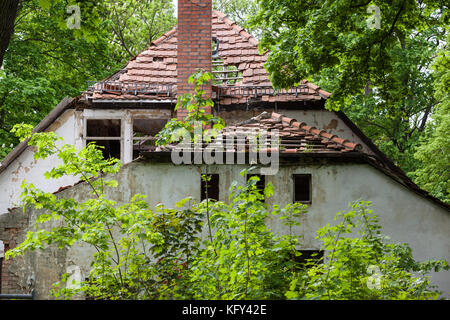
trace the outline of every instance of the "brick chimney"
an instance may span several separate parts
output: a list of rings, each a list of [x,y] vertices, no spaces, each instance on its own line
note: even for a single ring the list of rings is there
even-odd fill
[[[178,0],[178,17],[177,40],[177,94],[193,93],[193,85],[188,84],[188,77],[200,68],[211,73],[212,59],[212,28],[211,24],[212,16],[212,0]],[[182,121],[187,114],[187,110],[177,110],[177,118]],[[211,96],[212,90],[210,85],[205,89],[206,95]],[[208,111],[211,112],[210,106]]]

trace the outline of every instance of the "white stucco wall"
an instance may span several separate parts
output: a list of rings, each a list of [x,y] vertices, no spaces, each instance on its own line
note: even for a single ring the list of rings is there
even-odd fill
[[[55,192],[61,187],[75,184],[79,179],[71,177],[66,177],[56,180],[47,180],[43,178],[44,172],[52,168],[62,162],[55,156],[42,160],[36,160],[33,158],[34,150],[29,147],[25,151],[19,155],[4,171],[0,173],[0,215],[8,212],[8,208],[19,206],[19,200],[21,192],[21,186],[23,179],[46,192]],[[45,131],[53,131],[64,139],[64,143],[73,144],[78,148],[82,143],[81,118],[81,113],[71,109],[66,111]]]
[[[78,148],[83,147],[83,139],[85,119],[122,119],[122,136],[121,159],[124,164],[132,161],[132,119],[137,117],[153,119],[162,118],[171,118],[170,110],[157,109],[153,110],[131,109],[112,110],[106,109],[86,109],[82,111],[67,110],[45,131],[53,131],[64,139],[64,143],[73,144]],[[20,206],[19,198],[21,193],[21,184],[24,179],[47,192],[55,192],[61,187],[72,185],[80,179],[69,177],[65,177],[55,181],[43,180],[43,173],[62,162],[55,156],[44,160],[37,161],[33,157],[33,152],[32,148],[28,148],[0,174],[0,215],[8,212],[8,208]],[[334,134],[361,144],[364,152],[371,153],[367,146],[340,120],[334,112],[323,110],[276,110],[278,112]],[[248,119],[260,113],[260,111],[251,110],[247,112],[243,111],[220,113],[229,124]]]
[[[373,201],[372,208],[379,218],[383,228],[382,232],[390,237],[393,242],[409,242],[416,260],[435,259],[445,259],[450,262],[449,236],[450,232],[450,212],[438,205],[420,196],[401,185],[371,166],[364,164],[333,164],[282,166],[276,176],[266,176],[266,180],[274,185],[275,195],[265,202],[285,205],[293,200],[293,189],[292,174],[307,173],[312,174],[312,202],[305,217],[301,219],[301,224],[296,231],[303,236],[301,247],[305,249],[319,249],[320,245],[315,238],[317,230],[328,223],[332,224],[335,214],[340,211],[349,209],[348,203],[359,199]],[[110,191],[110,196],[119,202],[128,201],[137,192],[148,196],[147,200],[151,206],[161,203],[171,207],[178,201],[188,196],[200,199],[200,174],[205,172],[203,166],[177,166],[170,164],[154,164],[139,162],[124,166],[117,176],[119,187]],[[236,165],[213,165],[208,168],[208,173],[220,173],[220,200],[227,201],[229,185],[235,180],[244,183],[246,179],[238,174],[246,166]],[[83,266],[82,271],[87,274],[88,266],[85,262],[89,255],[85,246],[70,248],[70,262]],[[432,281],[439,286],[446,296],[450,297],[450,278],[448,272],[433,273]],[[85,186],[79,185],[63,192],[62,195],[83,198],[86,191],[81,191]],[[286,232],[274,217],[267,223],[277,233]]]

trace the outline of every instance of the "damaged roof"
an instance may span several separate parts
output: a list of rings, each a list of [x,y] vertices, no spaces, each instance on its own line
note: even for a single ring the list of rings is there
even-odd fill
[[[238,143],[237,137],[245,135],[245,151],[249,151],[249,145],[253,136],[263,133],[267,134],[266,146],[269,152],[291,153],[335,153],[362,152],[362,145],[339,137],[324,130],[309,126],[304,122],[273,112],[272,113],[264,112],[257,116],[237,124],[225,127],[213,141],[213,143],[221,142],[225,144],[227,139],[233,138],[233,148],[227,145],[227,151],[238,152],[244,149],[240,149]],[[175,144],[166,146],[150,147],[149,151],[157,152],[170,151],[176,148]],[[279,135],[279,144],[276,150],[270,145],[270,137],[275,135]],[[207,148],[206,142],[202,147]]]
[[[248,99],[256,99],[268,102],[302,101],[313,101],[326,99],[331,95],[319,87],[305,80],[297,86],[286,90],[274,91],[264,64],[267,60],[268,53],[260,53],[258,49],[258,41],[225,15],[217,11],[212,12],[212,36],[218,38],[218,58],[213,60],[213,72],[217,79],[222,79],[222,84],[213,84],[213,99],[221,105],[241,104],[247,103]],[[177,29],[176,27],[151,43],[150,47],[131,59],[124,68],[104,81],[95,83],[86,92],[88,98],[96,101],[107,100],[175,100],[177,83]],[[232,79],[233,81],[223,80],[224,79]]]

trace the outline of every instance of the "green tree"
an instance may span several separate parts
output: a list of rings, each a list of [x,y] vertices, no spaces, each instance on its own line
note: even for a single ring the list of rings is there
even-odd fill
[[[233,183],[230,190],[230,199],[228,203],[206,199],[199,203],[187,198],[178,202],[175,208],[165,208],[162,204],[150,209],[143,195],[134,195],[129,203],[119,204],[106,197],[105,190],[118,185],[106,175],[117,173],[121,163],[116,159],[103,160],[101,152],[93,143],[77,152],[72,145],[56,146],[59,139],[55,133],[35,133],[28,142],[37,148],[36,160],[56,153],[63,163],[44,174],[46,178],[58,178],[64,175],[78,175],[91,189],[91,199],[77,201],[72,198],[58,198],[53,194],[44,192],[24,181],[22,198],[24,209],[33,208],[41,210],[35,224],[35,230],[29,230],[25,242],[7,252],[8,259],[32,250],[44,250],[51,244],[65,249],[81,241],[95,247],[88,281],[83,281],[78,289],[67,288],[67,274],[55,285],[52,294],[56,297],[71,298],[80,291],[91,298],[103,299],[281,299],[285,293],[287,298],[318,299],[434,299],[439,297],[426,276],[432,271],[449,270],[446,261],[428,261],[420,263],[413,259],[411,249],[405,244],[390,244],[380,233],[381,228],[374,213],[369,209],[366,202],[353,203],[351,211],[338,213],[336,226],[327,225],[317,232],[328,258],[324,264],[312,259],[305,266],[295,262],[298,234],[275,235],[266,225],[268,215],[277,215],[288,228],[298,224],[299,217],[305,212],[305,206],[297,203],[281,208],[277,206],[271,208],[261,200],[273,194],[273,187],[268,183],[262,195],[257,187],[258,177],[253,177],[243,186]],[[32,126],[16,126],[15,131],[24,138],[30,134]],[[62,219],[64,223],[47,224]]]
[[[213,80],[213,74],[200,69],[188,78],[188,83],[194,85],[194,94],[187,93],[177,98],[177,103],[173,111],[187,110],[187,114],[183,121],[180,121],[176,118],[171,119],[157,135],[156,145],[166,145],[172,143],[177,142],[182,138],[186,138],[193,143],[199,139],[203,139],[206,135],[210,139],[218,134],[221,129],[226,125],[223,119],[215,116],[211,113],[207,112],[208,108],[212,108],[214,104],[210,97],[206,96],[205,86]],[[198,135],[196,131],[197,127],[199,130]]]
[[[250,24],[250,20],[252,16],[256,15],[258,8],[258,3],[253,0],[213,0],[213,9],[221,12],[227,15],[240,26],[245,29],[249,32],[254,36],[258,37],[261,33],[258,27],[256,27]]]
[[[230,188],[230,202],[211,201],[207,197],[200,207],[200,211],[207,217],[208,229],[208,235],[203,241],[204,249],[200,251],[198,257],[194,260],[191,271],[193,288],[197,299],[278,299],[282,298],[283,286],[287,286],[293,260],[289,259],[296,254],[295,247],[298,243],[298,239],[292,234],[279,236],[273,233],[266,225],[266,221],[269,215],[277,216],[282,224],[298,224],[299,216],[305,213],[306,206],[298,203],[288,205],[283,208],[276,206],[270,209],[263,199],[273,195],[273,187],[269,182],[262,193],[257,187],[258,177],[252,176],[244,187],[233,182]],[[244,170],[240,173],[243,177],[254,168]]]
[[[414,159],[413,155],[426,128],[430,118],[436,108],[438,101],[433,94],[433,82],[435,78],[435,73],[431,71],[431,67],[438,50],[440,33],[437,29],[429,29],[423,32],[411,35],[400,44],[390,50],[391,59],[395,68],[391,73],[392,82],[389,91],[383,95],[379,94],[376,87],[369,89],[364,93],[350,97],[346,106],[342,109],[375,143],[386,154],[408,174],[420,167],[421,163]],[[326,83],[333,85],[334,80],[331,72],[327,72],[325,78],[317,77],[319,84]]]
[[[317,239],[323,243],[322,249],[326,251],[328,256],[325,262],[321,263],[313,259],[309,260],[306,272],[295,275],[286,294],[287,298],[306,299],[345,299],[358,300],[397,299],[406,300],[435,299],[439,297],[439,292],[430,283],[428,275],[431,271],[449,270],[448,263],[444,261],[432,260],[424,262],[418,262],[413,259],[411,248],[406,244],[389,243],[386,237],[381,234],[381,227],[375,214],[370,208],[370,202],[362,201],[350,203],[351,209],[347,212],[339,212],[336,216],[337,223],[332,226],[328,224],[317,231]]]
[[[434,65],[436,79],[434,84],[435,98],[439,102],[432,117],[432,122],[427,126],[426,131],[421,144],[414,155],[415,159],[420,161],[423,165],[415,171],[416,181],[420,186],[445,202],[450,204],[450,138],[447,136],[450,131],[450,58],[447,46],[439,52],[439,54]],[[450,36],[447,36],[447,45],[450,41]]]
[[[419,263],[413,260],[411,250],[407,245],[389,244],[380,234],[380,227],[375,216],[365,202],[354,203],[351,211],[336,215],[341,221],[335,226],[328,225],[318,231],[319,239],[330,258],[325,264],[311,261],[305,266],[295,261],[299,235],[292,234],[292,227],[299,224],[299,219],[307,207],[298,203],[290,204],[282,208],[277,205],[270,207],[262,199],[273,195],[273,187],[269,182],[262,193],[257,188],[258,177],[251,177],[244,186],[232,182],[229,203],[210,200],[206,189],[205,200],[199,203],[187,197],[176,204],[176,208],[166,208],[160,204],[151,210],[142,195],[134,195],[129,203],[120,205],[106,197],[105,189],[118,186],[117,181],[109,179],[107,175],[117,173],[121,163],[116,159],[103,160],[102,152],[92,143],[78,152],[71,144],[58,147],[59,138],[51,132],[33,134],[28,143],[36,148],[35,159],[41,159],[56,154],[63,163],[45,173],[45,178],[59,178],[65,175],[79,176],[91,189],[91,198],[83,201],[67,198],[58,198],[53,194],[44,192],[25,182],[21,198],[24,206],[42,210],[35,224],[35,230],[27,232],[26,240],[17,247],[7,252],[7,258],[52,245],[65,249],[80,241],[92,245],[97,251],[92,258],[89,281],[84,281],[78,289],[66,289],[67,275],[54,288],[53,295],[68,298],[81,291],[94,298],[109,299],[276,299],[284,298],[343,299],[429,299],[438,297],[425,275],[433,270],[449,269],[445,261],[430,261]],[[211,75],[200,71],[190,77],[196,92],[179,98],[178,107],[187,107],[189,121],[204,121],[203,129],[220,122],[200,111],[211,103],[200,86],[211,80]],[[265,225],[268,215],[278,216],[289,232],[284,235],[276,235]],[[381,289],[374,290],[367,286],[367,280],[372,276],[366,268],[374,264],[382,271]],[[192,133],[191,128],[173,123],[165,128],[161,141],[167,143],[175,142],[174,133],[179,129]],[[23,139],[30,136],[32,126],[18,125],[12,130]],[[51,226],[45,223],[61,219],[64,223]]]
[[[298,83],[303,79],[309,79],[333,94],[327,101],[326,107],[330,109],[341,109],[398,165],[411,176],[423,163],[412,158],[438,101],[432,93],[435,74],[430,67],[447,34],[448,16],[448,4],[442,1],[418,1],[410,0],[378,1],[352,1],[348,0],[308,1],[269,0],[258,2],[260,9],[252,23],[263,30],[260,42],[260,47],[271,51],[266,65],[273,83],[276,87],[288,87]]]
[[[46,116],[64,96],[78,96],[86,87],[86,81],[105,78],[118,70],[133,55],[144,49],[150,42],[175,24],[171,1],[148,1],[122,2],[120,6],[115,1],[83,1],[78,3],[74,1],[47,1],[29,0],[23,2],[18,11],[13,35],[4,59],[3,67],[0,71],[0,145],[5,145],[0,152],[0,159],[4,157],[18,141],[13,135],[8,134],[14,124],[23,122],[35,125]],[[75,4],[80,7],[81,21],[79,29],[67,27],[71,16],[67,11],[68,6]]]
[[[169,0],[108,0],[104,0],[105,10],[102,15],[108,30],[111,35],[110,40],[116,56],[115,59],[120,62],[124,63],[150,46],[151,42],[172,28],[176,25],[176,19],[174,13],[173,2]]]
[[[59,101],[65,96],[77,96],[86,86],[86,80],[104,77],[118,67],[110,58],[107,33],[103,30],[93,34],[81,30],[90,30],[87,23],[98,23],[93,12],[91,18],[86,20],[81,29],[69,29],[64,19],[66,15],[66,4],[62,2],[56,2],[51,6],[45,9],[41,7],[42,2],[31,0],[23,3],[16,20],[15,30],[4,60],[3,68],[0,72],[0,144],[6,144],[4,154],[10,151],[9,144],[17,144],[17,138],[8,133],[14,124],[23,122],[35,125],[46,116]],[[89,8],[87,4],[80,7],[88,14]]]
[[[363,93],[368,81],[375,88],[380,96],[389,95],[393,87],[399,80],[395,79],[397,75],[391,73],[398,70],[395,59],[395,50],[406,45],[405,41],[412,35],[425,33],[429,28],[443,26],[447,18],[447,7],[442,1],[427,1],[417,2],[412,0],[378,1],[361,1],[357,2],[348,0],[307,1],[268,0],[258,2],[261,9],[252,22],[264,30],[261,40],[261,47],[271,51],[267,65],[273,84],[279,87],[286,87],[331,68],[335,72],[334,76],[337,80],[333,93],[333,103],[337,106],[345,104],[345,98]],[[377,19],[368,9],[369,5],[376,5],[379,9],[380,26],[371,24],[371,19]],[[432,41],[429,46],[435,46]],[[441,41],[445,35],[441,34]]]
[[[24,207],[42,210],[35,223],[35,230],[30,230],[24,242],[7,252],[7,259],[32,250],[44,250],[51,244],[61,249],[70,247],[79,242],[89,244],[95,248],[88,281],[81,282],[78,289],[66,288],[68,275],[64,275],[61,281],[55,284],[52,294],[56,297],[70,298],[81,291],[86,295],[98,299],[162,299],[267,298],[282,294],[267,284],[276,276],[280,282],[287,284],[286,268],[273,268],[277,259],[286,256],[286,252],[295,248],[296,240],[293,236],[275,236],[265,225],[265,218],[271,213],[286,219],[297,217],[305,208],[300,204],[290,205],[281,210],[277,207],[271,212],[261,200],[264,196],[260,194],[256,186],[258,178],[251,178],[246,186],[232,185],[230,203],[212,202],[208,199],[198,203],[189,198],[181,200],[173,210],[160,205],[151,210],[142,195],[134,195],[129,203],[120,205],[106,197],[105,190],[118,186],[117,181],[109,179],[107,175],[117,173],[121,163],[116,159],[103,159],[102,152],[92,142],[78,152],[72,145],[57,146],[60,138],[51,132],[33,134],[28,143],[37,148],[34,159],[43,159],[55,153],[63,163],[44,174],[47,179],[59,178],[65,175],[79,176],[91,188],[91,198],[83,201],[77,201],[72,198],[58,198],[54,194],[43,192],[24,180],[21,198]],[[32,126],[15,126],[14,131],[23,138],[30,136]],[[201,232],[206,215],[211,237],[202,239]],[[274,192],[269,184],[264,191],[266,198]],[[62,224],[48,225],[52,221],[64,220]],[[217,283],[211,279],[211,272],[216,277]]]

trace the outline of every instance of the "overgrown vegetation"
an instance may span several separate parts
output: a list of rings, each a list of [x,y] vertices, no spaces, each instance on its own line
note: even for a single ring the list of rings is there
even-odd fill
[[[178,97],[174,111],[180,111],[185,110],[187,113],[182,122],[175,118],[171,119],[158,134],[156,144],[159,145],[166,145],[170,143],[179,142],[181,138],[187,138],[191,142],[195,142],[199,139],[204,139],[209,140],[218,134],[221,129],[226,125],[222,118],[214,116],[211,112],[207,112],[207,109],[213,108],[214,104],[210,97],[206,96],[205,86],[214,79],[212,74],[203,70],[199,70],[188,78],[188,83],[193,85],[194,90],[193,94],[188,93]]]
[[[326,299],[362,299],[366,300],[377,299],[433,299],[438,297],[438,293],[434,289],[426,275],[432,271],[448,270],[448,265],[446,261],[432,260],[420,263],[413,259],[411,248],[405,243],[400,244],[390,243],[388,237],[381,234],[381,227],[375,214],[370,208],[370,202],[362,201],[350,203],[351,209],[347,212],[339,212],[334,218],[339,222],[332,226],[328,224],[317,231],[318,238],[323,245],[322,249],[328,251],[328,259],[323,263],[312,260],[307,263],[308,270],[303,273],[295,274],[290,285],[290,290],[285,294],[289,298]]]

